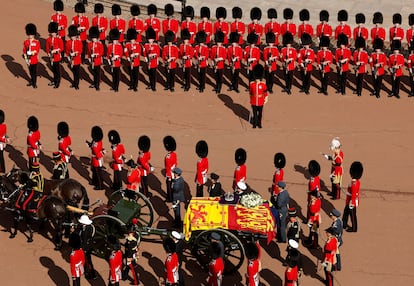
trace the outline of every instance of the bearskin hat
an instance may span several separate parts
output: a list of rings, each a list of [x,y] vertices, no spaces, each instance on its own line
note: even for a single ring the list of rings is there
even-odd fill
[[[37,28],[35,24],[31,23],[30,23],[25,26],[26,35],[28,36],[33,35],[35,36],[37,33]]]
[[[70,37],[74,37],[78,36],[79,32],[78,34],[78,30],[76,26],[74,25],[70,25],[68,28],[68,36]]]
[[[376,37],[378,38],[375,38],[373,44],[373,48],[374,50],[379,49],[381,49],[382,50],[384,46],[384,41],[380,38]]]
[[[391,44],[391,49],[392,51],[397,50],[401,50],[401,41],[399,40],[393,40]]]
[[[256,7],[255,7],[251,9],[250,13],[250,17],[252,21],[255,20],[260,20],[262,16],[262,12],[260,8]]]
[[[104,12],[104,8],[103,4],[99,3],[96,3],[94,6],[94,13],[97,14],[102,14]]]
[[[72,232],[69,237],[69,241],[68,242],[69,246],[75,250],[79,250],[81,247],[81,240],[80,235],[76,232]]]
[[[0,124],[4,123],[5,119],[5,114],[3,110],[0,110]]]
[[[217,31],[214,38],[216,43],[221,42],[221,43],[224,42],[224,38],[225,36],[223,32],[221,31]]]
[[[232,10],[232,18],[234,19],[238,19],[236,18],[241,19],[242,17],[242,10],[241,8],[236,6],[237,7],[233,7]]]
[[[348,21],[348,12],[345,10],[340,10],[339,12],[338,10],[337,20],[340,22],[344,22]]]
[[[110,130],[108,133],[108,139],[111,144],[118,144],[122,141],[121,140],[119,133],[115,130]]]
[[[194,8],[191,6],[186,6],[184,10],[184,17],[187,17],[185,18],[190,17],[192,20],[194,17]]]
[[[373,16],[373,24],[382,24],[383,22],[383,16],[381,12],[375,12]]]
[[[348,38],[344,33],[340,33],[342,34],[339,34],[337,42],[337,46],[340,47],[342,45],[343,45],[347,46],[348,44]]]
[[[293,42],[293,36],[290,32],[286,32],[283,36],[283,38],[282,42],[284,46],[289,45],[287,44],[292,44]]]
[[[275,167],[280,169],[285,167],[286,163],[286,159],[284,154],[279,152],[274,155],[274,165]]]
[[[205,32],[206,31],[201,31],[197,32],[197,33],[195,38],[197,43],[205,43],[207,35]]]
[[[151,39],[155,40],[156,38],[156,34],[155,30],[151,27],[149,27],[146,32],[146,38],[147,40]]]
[[[64,3],[60,0],[55,0],[53,4],[53,7],[54,11],[63,11],[64,9]]]
[[[150,148],[151,144],[150,138],[148,136],[144,135],[142,136],[140,136],[138,140],[138,145],[139,149],[143,151],[144,152],[148,152]]]
[[[355,17],[356,20],[356,24],[365,24],[366,20],[365,15],[362,13],[357,13]]]
[[[175,37],[175,33],[173,31],[169,30],[168,30],[165,35],[165,43],[172,42],[174,41]]]
[[[48,25],[48,32],[51,33],[57,33],[58,31],[58,23],[54,22],[50,22]]]
[[[37,118],[34,116],[30,116],[27,121],[27,127],[29,130],[30,131],[37,131],[39,127],[39,123]]]
[[[413,26],[414,24],[414,14],[410,14],[408,19],[409,25],[409,26]]]
[[[91,130],[91,136],[92,138],[95,142],[100,141],[103,139],[103,132],[100,126],[93,126]]]
[[[116,236],[111,234],[107,237],[108,245],[112,250],[117,251],[121,249],[121,246],[119,240]]]
[[[271,8],[267,10],[267,13],[268,19],[277,19],[277,13],[276,9],[272,8]]]
[[[328,22],[329,20],[329,12],[326,10],[321,10],[319,14],[319,18],[321,22],[323,21]]]
[[[310,160],[308,164],[308,168],[309,174],[313,177],[315,177],[319,175],[320,173],[320,167],[319,163],[315,160]]]
[[[362,37],[358,37],[355,41],[355,48],[357,49],[361,48],[365,48],[366,44],[365,39]]]
[[[410,41],[409,48],[408,46],[409,50],[410,51],[414,51],[414,41]]]
[[[293,17],[293,10],[290,8],[285,8],[283,11],[283,16],[285,20],[292,19]]]
[[[242,165],[246,162],[247,156],[247,155],[246,151],[242,148],[238,148],[235,152],[235,161],[237,165]]]
[[[351,164],[350,169],[350,175],[352,179],[358,179],[358,180],[362,177],[363,173],[363,167],[362,163],[358,161],[355,161]]]
[[[301,37],[301,41],[302,45],[311,45],[312,43],[312,37],[307,33],[303,33]]]
[[[109,33],[109,39],[110,41],[119,40],[120,38],[120,33],[118,29],[116,28],[112,29],[111,29]]]
[[[240,37],[239,33],[235,32],[231,32],[229,36],[229,42],[232,43],[238,43],[239,41],[239,37]]]
[[[253,69],[253,75],[255,80],[258,79],[262,79],[263,77],[264,71],[264,67],[260,64],[256,64]]]
[[[57,132],[59,136],[63,138],[63,137],[67,137],[69,134],[69,126],[67,122],[63,121],[62,121],[58,123],[57,128]]]
[[[218,243],[218,242],[213,241],[210,245],[210,255],[212,259],[218,259],[216,258],[220,257],[221,249]]]
[[[163,142],[164,146],[167,151],[175,151],[176,149],[176,143],[175,138],[169,135],[164,137]]]
[[[79,2],[77,4],[76,2],[74,9],[75,9],[75,13],[85,13],[85,7],[83,3]]]
[[[197,142],[196,147],[196,153],[199,157],[203,158],[207,157],[208,153],[208,145],[206,141],[202,140],[201,140]]]
[[[100,32],[99,33],[99,28],[96,26],[92,26],[91,28],[90,26],[89,32],[89,36],[91,39],[95,38],[99,38]]]
[[[135,40],[136,40],[137,36],[137,32],[136,29],[131,28],[127,30],[127,34],[126,36],[128,41]]]
[[[330,38],[327,36],[321,36],[320,41],[320,42],[319,46],[322,47],[329,47],[330,43]]]
[[[401,26],[402,22],[402,18],[401,14],[397,13],[393,15],[393,24],[400,24]]]
[[[275,41],[275,34],[273,32],[269,32],[265,34],[266,38],[266,43],[274,43]]]
[[[163,242],[163,246],[165,251],[168,253],[172,253],[176,252],[176,245],[174,241],[171,237],[167,237]]]
[[[257,245],[253,242],[250,241],[246,243],[245,249],[246,257],[250,260],[254,260],[258,258],[259,251]]]
[[[222,7],[218,7],[216,10],[216,17],[217,19],[221,18],[226,19],[227,15],[227,11],[226,8]]]
[[[167,3],[169,4],[166,4],[164,8],[165,14],[167,16],[172,16],[174,13],[174,7],[171,3]]]
[[[200,17],[202,18],[206,18],[210,19],[210,8],[208,7],[204,7],[206,6],[200,8]]]
[[[247,42],[250,44],[256,44],[258,39],[258,35],[255,33],[252,32],[248,34],[247,37]]]
[[[293,268],[297,266],[297,261],[293,259],[288,259],[286,263],[287,263],[290,268]]]
[[[182,30],[181,31],[181,38],[183,41],[186,40],[190,40],[191,36],[190,31],[188,29],[184,29]]]
[[[140,14],[140,7],[137,5],[135,4],[130,7],[130,12],[132,16],[139,16]]]
[[[133,159],[131,159],[127,161],[126,164],[128,166],[132,168],[136,168],[137,166],[137,165]]]
[[[113,4],[111,8],[112,12],[113,17],[114,16],[121,15],[121,11],[122,13],[120,5],[116,4]]]
[[[308,10],[306,9],[302,9],[299,13],[300,22],[301,21],[309,21],[310,19],[310,14]]]
[[[157,6],[153,4],[149,4],[151,5],[148,5],[147,10],[147,14],[149,15],[153,14],[156,15],[157,13]]]

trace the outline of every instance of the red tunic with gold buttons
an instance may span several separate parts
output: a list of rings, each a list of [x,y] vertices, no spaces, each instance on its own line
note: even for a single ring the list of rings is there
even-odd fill
[[[152,27],[154,29],[156,36],[155,40],[158,41],[159,39],[159,33],[161,30],[161,23],[159,19],[155,17],[153,18],[149,17],[145,19],[144,27],[146,31],[149,27]]]
[[[51,54],[53,50],[56,50],[57,51],[52,54],[52,58],[53,62],[60,62],[62,59],[61,55],[64,50],[63,40],[59,37],[58,36],[54,37],[50,36],[46,41],[46,52],[47,54]]]
[[[136,41],[139,43],[143,42],[142,41],[142,33],[144,30],[144,22],[136,16],[135,16],[129,20],[128,23],[128,29],[135,29],[137,33],[137,36]]]
[[[312,38],[314,34],[314,31],[313,26],[308,23],[303,23],[299,25],[298,30],[298,36],[300,39],[304,32],[305,33],[309,34]]]
[[[71,65],[75,66],[81,64],[81,57],[82,51],[83,49],[81,40],[77,39],[73,40],[71,39],[67,41],[66,42],[66,52],[65,50],[66,55],[71,57]],[[76,55],[74,56],[70,56],[71,53],[76,53]]]
[[[342,165],[343,161],[344,155],[342,150],[340,150],[338,154],[334,154],[332,159],[331,176],[332,176],[337,179],[333,180],[341,182],[342,179],[343,169]]]
[[[123,48],[121,44],[119,43],[111,43],[113,44],[109,44],[107,50],[107,58],[111,60],[113,68],[114,67],[120,67],[121,65],[121,61],[123,54]]]
[[[141,169],[137,168],[134,168],[127,176],[127,187],[126,187],[128,190],[139,191],[139,188],[141,184],[141,173],[142,173]]]
[[[348,207],[351,203],[354,207],[358,207],[359,206],[360,192],[360,181],[356,179],[352,179],[352,181],[348,188],[346,196],[346,204]]]
[[[140,57],[142,53],[141,49],[141,45],[137,42],[133,43],[130,42],[126,44],[124,50],[125,58],[126,56],[128,60],[129,59],[130,64],[132,67],[136,67],[140,66]]]
[[[331,64],[333,60],[333,56],[331,51],[329,50],[324,50],[322,49],[318,51],[316,59],[319,66],[324,69],[325,74],[326,73],[330,72],[331,69],[330,64]],[[323,63],[326,62],[326,63],[323,67]]]
[[[67,21],[67,16],[60,12],[57,12],[51,16],[51,21],[57,23],[58,25],[58,35],[63,39],[64,39],[66,35]]]
[[[111,166],[114,171],[122,171],[123,167],[123,166],[125,151],[124,145],[121,143],[114,145],[111,146],[112,150],[112,157],[113,161],[111,162]]]
[[[208,64],[207,59],[209,58],[210,52],[209,48],[204,44],[199,44],[201,45],[196,46],[194,54],[195,59],[198,61],[198,67],[201,68],[206,68]]]
[[[280,24],[278,22],[274,21],[270,21],[266,23],[264,28],[264,32],[266,35],[269,31],[270,32],[274,33],[275,37],[275,41],[274,44],[277,45],[279,44],[279,36],[281,32]]]
[[[88,45],[88,57],[93,61],[93,65],[95,66],[99,66],[102,65],[103,61],[104,52],[104,48],[103,44],[99,41],[95,42],[89,42]]]
[[[82,276],[84,274],[85,256],[83,249],[80,249],[71,251],[70,258],[71,276],[74,277],[78,278]]]
[[[395,76],[400,77],[403,75],[403,71],[402,67],[404,66],[405,60],[403,55],[401,54],[391,54],[389,57],[389,61],[388,65],[390,68],[394,68],[394,66],[398,66],[398,68],[396,68],[395,75]]]
[[[380,66],[375,68],[377,69],[376,70],[377,76],[381,76],[384,75],[385,71],[385,67],[387,64],[387,57],[384,52],[380,51],[382,52],[373,52],[372,51],[371,56],[369,61],[371,66],[371,69],[374,69],[374,65],[376,64],[380,64]]]
[[[167,31],[172,31],[174,34],[174,42],[176,42],[180,24],[178,20],[174,18],[167,18],[162,21],[162,31],[164,35],[165,35]]]
[[[174,45],[164,45],[162,52],[162,58],[168,69],[175,69],[177,66],[177,60],[179,57],[179,50],[177,46],[173,44]],[[167,62],[169,58],[172,61]]]
[[[287,267],[285,273],[285,282],[284,286],[295,286],[297,285],[298,275],[298,267],[296,266],[292,268],[291,267]]]
[[[190,68],[192,65],[192,59],[194,55],[194,48],[190,45],[192,44],[186,44],[182,43],[180,46],[179,52],[179,56],[182,60],[182,62],[185,68]],[[185,56],[185,60],[184,58]]]
[[[352,35],[350,26],[346,24],[342,24],[344,25],[338,25],[335,29],[335,39],[337,40],[339,35],[343,33],[344,34],[350,39]]]
[[[336,264],[336,254],[338,247],[338,242],[336,237],[335,236],[331,236],[326,242],[324,248],[324,263],[329,264],[332,266]]]
[[[267,69],[271,72],[276,71],[277,69],[277,61],[279,58],[279,51],[277,47],[275,46],[268,46],[264,48],[263,52],[263,56],[265,63],[266,61]],[[273,61],[269,62],[269,60],[271,57]]]
[[[394,26],[389,29],[389,39],[391,43],[394,39],[398,39],[402,41],[404,37],[404,29],[399,26]]]
[[[263,106],[265,102],[265,98],[268,96],[267,92],[266,83],[264,82],[259,82],[254,81],[249,84],[250,97],[250,104],[254,106]]]
[[[244,58],[246,62],[248,65],[249,72],[252,72],[254,67],[259,63],[261,56],[261,52],[259,48],[255,46],[254,47],[248,46],[246,46],[244,50]],[[250,62],[249,60],[250,58]]]
[[[243,58],[243,51],[241,47],[239,46],[234,46],[232,45],[227,48],[227,53],[228,61],[232,69],[240,69],[241,67],[241,61]]]
[[[371,40],[373,41],[376,39],[374,38],[379,38],[385,41],[386,35],[386,30],[382,27],[373,27],[370,32],[371,36]]]
[[[169,151],[166,155],[164,160],[165,170],[165,176],[168,178],[172,178],[172,171],[176,168],[178,163],[177,159],[177,155],[176,152],[172,151]]]
[[[99,40],[104,41],[106,38],[106,32],[108,28],[108,19],[104,16],[100,15],[96,15],[96,16],[92,18],[92,26],[94,26],[98,27],[99,33]]]
[[[354,28],[353,33],[354,40],[360,37],[364,38],[364,40],[368,40],[368,29],[366,27],[358,26]]]
[[[306,73],[307,72],[312,72],[313,68],[313,64],[315,60],[315,54],[313,50],[313,49],[308,48],[303,48],[301,49],[300,49],[298,57],[298,63],[302,65],[303,64],[302,70],[304,70],[306,66]],[[306,63],[307,61],[307,65]]]
[[[248,24],[248,34],[253,33],[255,33],[256,34],[258,38],[257,39],[256,45],[260,45],[261,43],[261,38],[263,34],[263,26],[261,24],[252,22],[253,23]]]
[[[26,55],[29,60],[30,65],[35,64],[39,63],[38,56],[40,49],[40,43],[38,40],[34,39],[26,39],[23,44],[23,54]]]
[[[151,43],[153,44],[147,43],[144,46],[144,55],[147,59],[148,60],[149,58],[149,64],[148,62],[149,68],[157,68],[159,63],[160,49],[159,45],[156,43]]]
[[[195,181],[198,185],[204,185],[207,181],[207,176],[209,164],[207,156],[206,158],[199,158],[199,160],[197,162],[197,167]]]
[[[70,147],[71,143],[71,138],[69,134],[68,136],[60,138],[59,137],[58,148],[61,156],[61,160],[66,163],[68,163],[72,154],[72,151]]]
[[[207,283],[210,286],[221,286],[222,284],[222,277],[224,269],[224,265],[223,260],[220,256],[219,258],[213,259],[210,261],[209,266],[209,271],[208,275],[209,275]]]
[[[88,37],[87,34],[87,32],[89,28],[89,20],[87,16],[81,15],[77,15],[72,18],[72,25],[76,26],[78,29],[79,35],[79,39],[82,41],[86,41]]]
[[[166,285],[178,285],[179,279],[179,262],[177,253],[169,253],[167,257],[165,263],[165,279]]]
[[[8,140],[6,134],[7,136],[7,125],[5,123],[1,123],[0,126],[0,150],[4,150],[5,146],[6,147]]]
[[[198,23],[198,28],[197,30],[198,32],[203,31],[206,33],[206,39],[205,43],[208,44],[211,42],[211,36],[213,32],[213,23],[208,20],[206,21],[202,21]]]
[[[281,33],[283,36],[286,32],[290,32],[293,36],[295,36],[297,31],[296,28],[296,24],[292,23],[285,22],[281,24]]]
[[[124,37],[126,30],[126,20],[122,18],[115,17],[110,20],[109,25],[110,30],[114,29],[118,29],[119,33],[120,33],[119,42],[122,43],[124,42]]]
[[[102,167],[103,165],[103,154],[104,156],[103,150],[103,146],[102,141],[98,141],[98,142],[93,141],[91,147],[91,153],[92,151],[91,163],[92,167]]]
[[[149,161],[151,159],[151,155],[150,151],[146,152],[141,152],[140,150],[137,160],[137,165],[141,167],[143,171],[142,176],[147,176],[151,171],[151,167]]]
[[[247,170],[246,164],[241,164],[243,165],[238,165],[235,170],[234,173],[233,186],[233,190],[236,187],[238,182],[246,182],[246,178]]]
[[[320,213],[321,207],[321,200],[320,198],[316,198],[312,200],[311,200],[308,205],[309,219],[308,223],[311,224],[317,223],[319,226],[321,222],[321,217]]]
[[[215,35],[217,31],[222,31],[224,34],[224,39],[223,44],[228,44],[229,25],[228,22],[222,21],[224,22],[218,21],[217,20],[214,24],[213,28],[213,32]]]
[[[256,259],[252,260],[248,260],[247,270],[246,277],[246,285],[249,286],[259,286],[260,281],[259,276],[260,267],[260,263],[259,259]]]
[[[224,69],[225,63],[224,65],[225,60],[227,57],[227,49],[223,46],[218,46],[216,45],[212,47],[210,57],[213,62],[215,60],[213,59],[222,58],[224,59],[216,62],[216,69]]]
[[[316,28],[316,36],[319,38],[323,36],[328,36],[330,38],[332,37],[333,29],[332,31],[332,26],[330,24],[321,22],[321,23],[318,24]]]
[[[275,172],[273,176],[273,181],[272,186],[273,194],[276,195],[279,193],[278,182],[283,181],[284,181],[284,169],[282,168],[283,169],[276,168]]]
[[[309,193],[316,190],[319,193],[321,189],[320,178],[319,176],[315,176],[317,177],[312,177],[309,179],[308,186],[308,197],[307,201],[309,204],[310,200],[311,196],[310,197]]]
[[[40,152],[40,131],[38,130],[36,131],[30,131],[27,136],[27,153],[29,158],[31,158],[39,156]]]
[[[189,42],[190,44],[194,44],[194,40],[197,28],[196,25],[196,23],[192,21],[182,21],[180,26],[181,30],[181,31],[187,28],[190,33],[190,38]]]
[[[361,63],[358,68],[357,73],[359,74],[363,74],[367,72],[367,65],[369,60],[369,56],[367,52],[364,50],[360,51],[354,51],[353,58],[354,64],[358,63],[356,62],[361,62]]]
[[[239,43],[240,45],[243,44],[244,39],[244,35],[246,31],[246,27],[244,22],[240,21],[233,21],[230,25],[230,32],[237,32],[239,35]]]
[[[293,71],[295,68],[295,62],[297,58],[297,52],[295,48],[289,47],[283,47],[281,51],[280,58],[282,62],[286,62],[289,59],[293,59],[287,65],[287,70],[289,71]]]
[[[345,59],[349,59],[344,63],[342,65],[342,71],[344,72],[349,71],[349,63],[351,59],[351,53],[350,49],[345,47],[346,48],[337,48],[335,54],[335,59],[337,63],[341,60]]]
[[[109,280],[113,283],[119,282],[122,278],[122,262],[123,256],[121,250],[117,250],[119,251],[112,251],[112,252],[109,259],[109,268],[110,266]]]

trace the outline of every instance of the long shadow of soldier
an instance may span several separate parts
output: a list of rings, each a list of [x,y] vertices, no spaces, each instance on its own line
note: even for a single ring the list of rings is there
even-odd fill
[[[52,81],[53,79],[53,78],[48,72],[45,65],[39,62],[37,68],[39,78],[40,77],[46,78],[48,81]],[[43,59],[45,62],[49,62],[48,57],[42,57],[42,61]],[[46,65],[48,65],[47,63]]]
[[[152,173],[151,172],[148,176],[148,182],[149,188],[150,188],[155,191],[159,193],[162,197],[165,197],[165,192],[162,190],[161,181]]]
[[[260,270],[260,277],[264,280],[268,282],[267,284],[269,285],[282,286],[282,279],[274,273],[274,272],[267,268]]]
[[[17,167],[23,170],[28,170],[28,161],[23,157],[23,153],[20,151],[14,148],[15,147],[11,145],[7,145],[6,150],[7,151],[9,155],[8,155],[12,162],[13,160],[14,164],[16,164]]]
[[[28,75],[26,71],[20,63],[15,62],[15,60],[12,56],[3,54],[1,57],[5,62],[5,64],[8,70],[17,78],[22,78],[28,81],[30,81],[30,77]]]
[[[147,271],[141,266],[139,265],[138,267],[139,279],[143,286],[144,285],[158,285],[158,278],[156,277],[151,273]]]
[[[48,274],[50,278],[54,283],[55,285],[60,286],[70,286],[70,283],[69,278],[65,270],[64,270],[60,267],[56,265],[55,264],[53,260],[48,257],[44,256],[40,256],[39,260],[42,265],[43,266],[48,269]]]
[[[164,218],[168,221],[162,221],[158,222],[157,226],[155,227],[162,228],[171,228],[172,223],[174,219],[170,212],[171,207],[171,203],[167,205],[161,197],[157,196],[153,196],[151,199],[151,202],[154,208],[154,211],[158,214],[159,218],[155,219],[159,221],[161,218]]]
[[[322,267],[320,260],[321,260],[321,256],[315,256],[316,258],[316,263],[308,257],[302,254],[302,259],[303,269],[304,275],[309,276],[313,278],[315,278],[322,282],[324,281],[324,279],[319,273]]]
[[[53,169],[54,165],[51,157],[48,156],[44,154],[45,153],[41,151],[39,156],[40,162],[40,164],[44,166],[48,172],[53,174]]]
[[[223,102],[225,106],[232,110],[235,115],[241,119],[245,121],[249,121],[249,117],[250,113],[248,109],[241,105],[233,102],[233,99],[227,95],[223,94],[219,94],[218,97]]]
[[[89,172],[88,167],[90,163],[90,159],[87,157],[82,157],[82,156],[78,159],[77,157],[73,156],[71,156],[70,162],[72,167],[77,173],[91,184],[91,179],[89,175]]]
[[[278,245],[275,241],[271,241],[268,245],[266,242],[260,241],[260,246],[261,244],[262,249],[266,251],[270,257],[278,260],[283,263],[285,262],[284,258],[282,258],[280,246],[282,246],[285,244]]]
[[[164,277],[164,264],[159,258],[152,256],[153,255],[147,252],[142,252],[142,257],[144,257],[148,259],[148,263],[151,267],[157,278],[158,277]],[[144,285],[147,285],[145,282]]]

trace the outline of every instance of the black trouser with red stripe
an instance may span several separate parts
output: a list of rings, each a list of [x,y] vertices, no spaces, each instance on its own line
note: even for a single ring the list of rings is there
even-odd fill
[[[149,193],[148,184],[148,176],[146,175],[141,177],[141,184],[142,190],[145,196],[148,197]]]
[[[175,85],[175,68],[173,69],[168,69],[167,67],[166,74],[166,89],[173,89]]]
[[[148,73],[150,85],[149,85],[152,90],[155,91],[156,89],[156,84],[157,68],[149,68],[148,71]]]
[[[353,232],[357,232],[357,222],[356,207],[353,207],[352,209],[347,205],[344,210],[342,219],[344,227],[346,227],[348,224],[348,219],[350,216],[352,225],[351,229]]]
[[[361,96],[363,85],[364,73],[358,73],[356,79],[356,91],[358,96]]]
[[[199,68],[199,90],[201,90],[201,91],[205,89],[206,75],[206,67],[202,67],[204,68]]]
[[[239,81],[239,77],[240,69],[234,69],[234,72],[232,72],[231,85],[232,89],[237,90],[238,90]]]
[[[53,76],[53,82],[55,86],[55,87],[59,87],[61,79],[60,62],[53,62],[52,68]]]
[[[285,70],[285,86],[286,90],[289,90],[290,91],[292,86],[293,78],[293,71],[288,71],[286,72]]]
[[[96,188],[100,190],[103,189],[102,171],[102,167],[92,167],[92,183]]]
[[[373,77],[374,89],[375,95],[379,96],[380,94],[381,89],[382,85],[383,76],[382,75],[378,75],[376,79],[374,75]]]
[[[5,165],[4,154],[4,150],[0,150],[0,173],[5,173]]]
[[[123,275],[122,279],[125,280],[127,280],[129,271],[131,270],[133,279],[134,279],[134,284],[132,285],[137,285],[139,284],[138,265],[135,259],[132,259],[132,261],[126,264],[124,270],[122,274]]]
[[[262,121],[263,106],[258,106],[252,105],[252,110],[253,114],[252,119],[253,128],[257,127],[257,126],[261,128],[262,124],[261,125]]]
[[[347,74],[349,73],[346,71],[341,72],[343,73],[339,72],[337,73],[338,77],[338,91],[343,95],[345,94],[346,86]]]
[[[305,71],[302,71],[302,88],[305,92],[309,92],[311,81],[311,72],[309,71],[308,70],[305,74]]]
[[[73,284],[71,285],[76,286],[80,286],[81,285],[80,282],[80,277],[72,277]]]
[[[138,86],[139,68],[139,66],[135,66],[135,67],[130,68],[130,88],[133,88],[131,89],[136,90]]]
[[[321,90],[322,92],[327,93],[328,84],[329,78],[329,73],[325,72],[324,74],[324,72],[320,72],[321,80]]]
[[[339,183],[336,183],[332,182],[332,191],[331,193],[332,199],[340,199],[341,189],[341,187]]]
[[[270,93],[271,92],[273,91],[274,79],[274,74],[275,72],[273,71],[269,72],[269,70],[267,70],[265,71],[266,83],[267,89]]]
[[[30,64],[29,67],[30,79],[31,77],[30,82],[33,87],[36,87],[37,85],[37,64]]]
[[[80,74],[80,65],[75,65],[72,67],[73,77],[73,87],[75,88],[79,88]]]
[[[100,86],[101,70],[100,64],[96,66],[95,65],[92,71],[93,73],[93,84],[96,90],[98,90]]]
[[[172,202],[172,178],[166,177],[166,183],[167,197],[166,199],[170,202]]]
[[[186,67],[184,70],[184,87],[185,89],[189,89],[191,84],[191,67]]]
[[[120,170],[114,170],[114,176],[112,188],[114,191],[118,190],[122,188],[122,171]]]
[[[394,76],[392,76],[392,93],[394,96],[398,96],[399,95],[400,85],[400,81],[401,77],[396,75],[394,80]]]
[[[334,280],[332,272],[327,270],[325,266],[325,269],[324,270],[326,279],[325,280],[325,285],[328,286],[333,286],[334,284]]]
[[[223,79],[223,69],[217,69],[215,74],[216,76],[216,84],[215,91],[219,93],[220,92],[221,92],[222,85]]]
[[[112,72],[112,88],[114,91],[118,91],[119,87],[120,77],[120,67],[113,67]]]

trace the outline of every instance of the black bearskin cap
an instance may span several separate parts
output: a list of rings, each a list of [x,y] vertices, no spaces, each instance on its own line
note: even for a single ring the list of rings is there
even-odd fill
[[[302,9],[299,13],[300,22],[301,21],[309,21],[310,18],[310,14],[308,10],[306,9]]]
[[[164,146],[167,151],[175,151],[176,149],[176,143],[175,138],[169,135],[164,137],[163,142]]]
[[[167,3],[169,4],[166,4],[164,8],[165,14],[167,16],[172,16],[174,13],[174,7],[171,3]]]
[[[255,33],[252,32],[248,34],[247,37],[247,42],[250,44],[256,44],[258,39],[258,35]]]
[[[374,39],[373,45],[373,49],[380,49],[382,50],[384,46],[384,42],[380,37],[379,39],[378,37]]]
[[[210,255],[212,259],[216,259],[220,257],[221,249],[218,243],[218,242],[215,241],[210,244]]]
[[[194,17],[194,8],[191,6],[186,6],[184,10],[184,17],[190,17],[192,20]]]
[[[143,151],[144,152],[148,152],[150,148],[151,144],[150,138],[148,136],[144,135],[142,136],[140,136],[138,140],[138,145],[139,149]]]
[[[260,8],[256,7],[255,7],[251,9],[250,13],[250,17],[252,21],[256,19],[256,20],[260,20],[262,16],[262,12]]]
[[[319,18],[321,22],[324,21],[328,22],[329,20],[329,12],[326,10],[321,10],[319,14]]]
[[[57,33],[58,31],[58,23],[54,22],[50,22],[48,25],[48,32],[51,33]]]
[[[189,40],[191,37],[190,31],[188,29],[185,29],[181,30],[181,39],[184,40]]]
[[[269,10],[268,8],[267,14],[269,19],[275,18],[276,20],[277,16],[277,12],[276,9],[272,8],[270,8]]]
[[[337,19],[339,22],[343,21],[345,21],[343,22],[348,21],[348,12],[345,10],[340,10],[339,12],[338,10],[338,15]]]
[[[259,252],[257,245],[254,242],[250,241],[246,243],[245,249],[246,257],[250,260],[254,260],[258,258]]]
[[[330,43],[330,38],[327,36],[321,36],[320,41],[320,42],[319,46],[322,47],[329,47]]]
[[[176,251],[176,245],[174,241],[171,237],[167,237],[163,242],[163,244],[164,250],[168,253],[175,253]]]
[[[36,35],[37,33],[37,28],[35,24],[31,23],[30,23],[25,26],[26,35],[28,36],[32,35]]]
[[[175,33],[173,31],[169,30],[168,30],[165,35],[165,43],[172,42],[174,41],[175,37]]]
[[[111,29],[109,33],[109,39],[110,41],[119,40],[120,36],[120,33],[118,29],[116,28],[112,29]]]
[[[284,154],[282,153],[276,153],[274,156],[274,165],[275,167],[281,169],[279,168],[284,168],[286,164],[286,159]]]
[[[229,42],[232,43],[238,43],[239,41],[239,37],[240,37],[239,33],[235,32],[231,32],[229,36]]]
[[[70,37],[74,37],[78,36],[79,32],[78,34],[78,30],[76,26],[74,25],[70,25],[68,28],[68,36]]]
[[[121,246],[119,240],[115,235],[112,234],[107,237],[108,245],[112,250],[117,251],[121,249]]]
[[[357,49],[361,48],[365,48],[366,44],[365,39],[362,37],[358,37],[355,41],[355,48]]]
[[[200,10],[200,17],[202,18],[206,18],[210,19],[210,9],[207,7],[201,7]]]
[[[196,147],[196,153],[199,157],[203,158],[207,157],[208,153],[208,145],[206,141],[202,140],[201,140],[197,142]]]
[[[120,5],[116,4],[113,4],[111,8],[112,12],[113,17],[114,16],[119,15],[121,15],[121,9]]]
[[[410,26],[414,25],[414,14],[410,14],[408,19],[409,25]]]
[[[135,4],[130,7],[130,12],[132,16],[139,16],[140,14],[140,7],[137,5]]]
[[[216,10],[216,18],[218,19],[220,18],[224,18],[224,20],[227,16],[227,12],[226,8],[222,7],[218,7]]]
[[[242,10],[241,8],[236,6],[237,7],[233,7],[232,10],[232,18],[234,19],[238,18],[241,19],[242,17]]]
[[[247,155],[246,151],[242,148],[238,148],[235,152],[235,161],[237,165],[242,165],[246,162],[247,156]]]
[[[79,234],[75,232],[72,232],[69,237],[69,241],[68,242],[69,246],[75,250],[79,250],[81,247],[81,239]]]
[[[3,110],[0,110],[0,124],[4,123],[5,119],[5,114]]]
[[[365,24],[366,20],[365,15],[362,13],[357,13],[355,17],[356,21],[356,24],[361,24],[359,23]]]
[[[283,36],[283,40],[282,42],[285,47],[288,44],[292,44],[293,42],[293,36],[290,32],[286,32]]]
[[[135,40],[137,37],[137,31],[135,29],[131,28],[127,30],[127,39],[128,41]]]
[[[311,45],[312,43],[312,37],[307,33],[303,33],[301,37],[301,41],[302,45]]]
[[[93,126],[91,130],[91,135],[92,139],[96,142],[101,141],[103,138],[103,132],[101,128],[102,127],[97,126]]]
[[[373,16],[373,24],[382,24],[383,22],[383,16],[381,12],[375,12]]]
[[[154,39],[155,41],[156,37],[156,33],[155,30],[151,27],[149,27],[146,32],[146,38],[147,40],[152,39]]]
[[[39,123],[37,118],[34,116],[30,116],[27,121],[27,127],[29,130],[30,131],[37,131],[39,127]]]
[[[76,2],[74,9],[75,9],[75,13],[85,13],[85,7],[83,3],[78,2],[77,4]]]
[[[207,35],[205,32],[206,31],[199,31],[198,33],[197,31],[196,38],[196,42],[199,43],[205,43]]]
[[[397,50],[401,50],[401,41],[399,40],[393,40],[391,44],[391,49],[392,51]]]
[[[402,22],[402,18],[401,14],[397,13],[393,15],[393,24],[400,24],[400,26]]]
[[[344,33],[340,33],[342,34],[339,34],[337,42],[337,46],[340,47],[342,45],[343,45],[347,46],[348,44],[348,38]]]
[[[108,139],[111,144],[118,144],[122,141],[121,140],[119,133],[116,130],[112,130],[108,132]]]
[[[260,64],[256,64],[253,69],[254,80],[255,79],[262,79],[263,77],[264,71],[264,67]]]
[[[149,4],[151,5],[148,5],[147,10],[147,14],[149,15],[153,14],[156,15],[157,13],[157,6],[153,4]]]
[[[95,38],[99,38],[100,32],[99,33],[99,28],[96,26],[92,26],[91,28],[90,26],[89,32],[89,36],[91,39]]]
[[[275,34],[273,32],[269,32],[267,33],[266,34],[266,43],[274,43],[275,41]]]
[[[63,121],[62,121],[58,123],[57,128],[57,132],[59,136],[63,138],[63,137],[67,137],[69,134],[69,126],[67,122]]]
[[[221,42],[221,43],[224,42],[224,38],[225,36],[223,32],[221,31],[217,31],[214,38],[216,43]]]
[[[351,178],[355,179],[359,179],[358,180],[362,177],[363,173],[363,167],[362,163],[358,161],[355,161],[351,164],[350,169],[350,174]]]
[[[94,13],[96,14],[100,14],[104,12],[104,8],[103,4],[99,3],[96,3],[94,6]]]
[[[283,11],[283,16],[285,20],[292,19],[293,17],[293,10],[290,8],[285,8]]]
[[[315,177],[319,175],[320,173],[320,167],[319,163],[315,160],[310,160],[308,164],[308,168],[309,174],[313,177]]]
[[[60,0],[56,0],[55,2],[54,0],[53,7],[54,11],[63,11],[64,9],[64,3]]]

